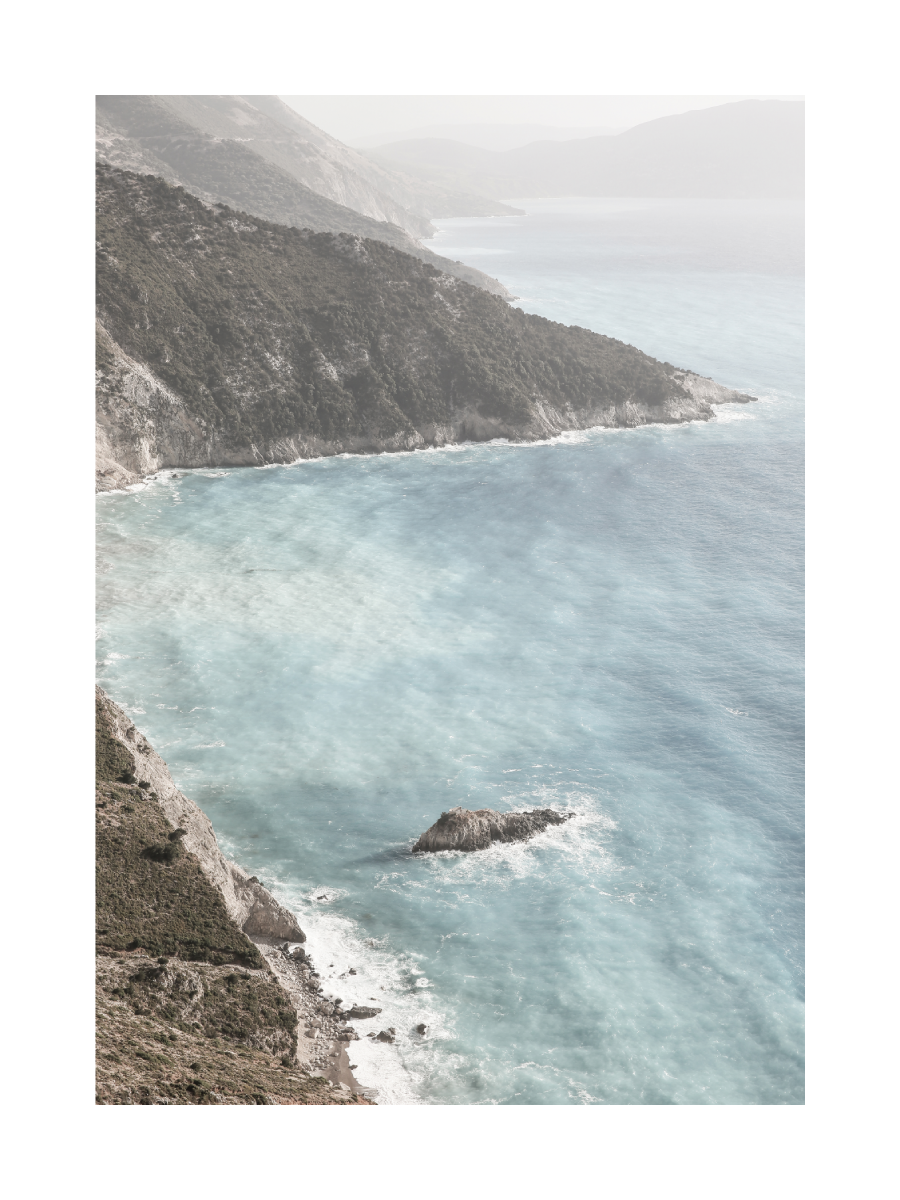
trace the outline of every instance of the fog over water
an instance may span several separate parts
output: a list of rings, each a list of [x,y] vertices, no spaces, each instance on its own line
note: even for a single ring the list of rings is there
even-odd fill
[[[98,593],[100,681],[165,756],[180,787],[209,813],[224,848],[296,910],[330,994],[384,1008],[351,1047],[358,1078],[388,1104],[799,1103],[803,1101],[803,702],[802,617],[803,321],[802,205],[794,201],[524,200],[525,216],[441,221],[430,248],[499,277],[527,311],[595,329],[761,397],[757,404],[725,408],[712,423],[571,434],[535,447],[497,443],[399,455],[322,460],[275,468],[166,473],[144,490],[98,498],[101,573]],[[408,846],[453,804],[504,809],[551,805],[577,816],[525,845],[411,858]],[[394,1025],[397,1045],[372,1044],[364,1033]]]

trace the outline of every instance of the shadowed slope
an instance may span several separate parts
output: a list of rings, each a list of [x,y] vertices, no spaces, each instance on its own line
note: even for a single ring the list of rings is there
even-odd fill
[[[665,364],[613,339],[530,315],[377,241],[284,228],[220,207],[213,209],[159,179],[119,172],[98,166],[98,356],[101,457],[146,473],[164,465],[290,461],[309,454],[404,448],[502,436],[531,441],[565,429],[601,424],[628,425],[710,417],[710,403],[748,399]]]

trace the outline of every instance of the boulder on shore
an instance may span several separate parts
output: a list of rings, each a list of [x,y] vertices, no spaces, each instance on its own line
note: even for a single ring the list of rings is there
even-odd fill
[[[350,1020],[369,1019],[381,1013],[382,1009],[378,1007],[367,1007],[354,1004],[352,1008],[342,1015],[344,1019]]]
[[[538,809],[522,813],[517,812],[502,814],[486,809],[472,811],[457,807],[445,813],[418,839],[411,852],[435,852],[443,850],[473,851],[488,848],[494,841],[509,842],[526,840],[549,827],[561,824],[575,814],[562,814],[550,809]]]

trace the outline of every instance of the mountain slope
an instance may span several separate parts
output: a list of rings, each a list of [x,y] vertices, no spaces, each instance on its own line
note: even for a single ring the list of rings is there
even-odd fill
[[[274,136],[261,130],[251,143],[259,153],[291,171],[315,190],[363,212],[368,211],[352,198],[363,182],[410,213],[423,219],[422,236],[434,231],[427,222],[427,218],[508,215],[521,211],[499,202],[425,183],[420,179],[400,172],[395,168],[386,169],[319,129],[275,96],[244,96],[239,99],[256,111],[265,114],[275,128]],[[217,97],[190,97],[195,107],[201,101],[207,104]],[[246,120],[251,114],[244,112],[241,117]]]
[[[235,117],[221,114],[202,97],[101,96],[97,98],[97,160],[140,173],[153,174],[185,188],[208,203],[221,202],[281,224],[322,231],[346,232],[379,239],[499,295],[510,295],[500,283],[476,269],[441,258],[419,244],[415,236],[433,231],[428,221],[405,211],[401,206],[363,183],[356,189],[334,186],[331,190],[344,195],[349,204],[340,203],[300,181],[299,153],[292,143],[291,153],[271,150],[279,139],[222,137],[211,130],[242,129]],[[272,121],[237,97],[212,98],[235,102],[234,112],[243,117],[254,113],[270,135],[278,130]],[[356,209],[352,202],[361,203],[370,215]],[[293,167],[291,171],[274,160],[280,158]]]
[[[118,706],[98,687],[96,691],[96,834],[97,1104],[325,1104],[365,1102],[352,1094],[346,1056],[347,1031],[332,1016],[323,1022],[313,969],[288,971],[284,957],[274,949],[275,927],[254,931],[254,912],[244,922],[232,883],[242,876],[246,889],[287,920],[280,937],[306,941],[295,920],[264,888],[222,857],[206,815],[176,789],[165,764]],[[303,1031],[313,1019],[327,1030],[329,1042],[311,1040]],[[335,1065],[333,1046],[344,1059]]]
[[[402,449],[503,436],[530,441],[567,428],[677,421],[713,415],[709,404],[745,398],[656,360],[616,340],[525,313],[378,241],[285,228],[221,207],[211,208],[161,179],[122,172],[102,165],[98,167],[98,449],[103,486],[112,486],[165,465],[252,464],[348,450]]]
[[[493,196],[649,196],[738,198],[803,196],[804,185],[804,105],[800,102],[747,100],[663,118],[641,124],[620,134],[563,141],[540,141],[500,153],[448,140],[428,139],[402,142],[377,148],[368,155],[382,165],[398,167],[444,186],[464,187]]]

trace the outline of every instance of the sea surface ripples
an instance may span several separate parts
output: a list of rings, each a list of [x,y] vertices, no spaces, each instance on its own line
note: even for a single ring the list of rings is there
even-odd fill
[[[358,1078],[391,1103],[799,1103],[803,1101],[802,213],[789,202],[523,201],[527,217],[445,221],[433,249],[499,275],[530,311],[599,330],[762,397],[704,424],[582,433],[527,447],[499,443],[397,455],[335,458],[261,470],[166,472],[143,490],[99,498],[99,678],[166,758],[179,785],[209,813],[224,848],[297,911],[329,993],[385,1010],[357,1030],[396,1026],[397,1045],[353,1043]],[[508,809],[549,805],[577,816],[531,842],[477,853],[410,857],[409,845],[444,809],[454,805]]]

